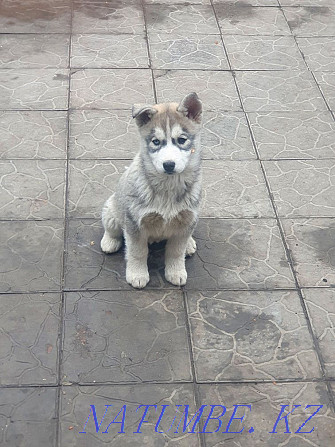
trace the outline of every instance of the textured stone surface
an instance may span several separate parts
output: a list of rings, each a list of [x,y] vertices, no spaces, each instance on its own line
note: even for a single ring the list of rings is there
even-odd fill
[[[329,112],[302,112],[279,112],[257,113],[248,113],[248,117],[250,121],[252,130],[260,157],[264,159],[312,159],[335,158],[335,122]]]
[[[0,71],[0,109],[33,109],[37,110],[44,109],[50,110],[67,108],[68,102],[68,87],[69,81],[68,70],[64,69],[46,69],[42,70],[36,69],[10,69]]]
[[[236,75],[237,82],[241,95],[244,107],[247,112],[258,111],[301,111],[299,110],[310,111],[321,110],[326,111],[326,106],[310,72],[304,71],[253,71],[251,72],[237,72]]]
[[[282,221],[287,242],[292,254],[294,265],[298,280],[301,286],[335,287],[335,274],[334,270],[335,262],[335,223],[333,219],[327,218],[308,218],[304,219],[286,219]]]
[[[335,378],[335,361],[332,348],[334,343],[335,313],[335,291],[331,289],[305,289],[303,292],[311,318],[312,326],[323,354],[327,374],[331,377]]]
[[[65,172],[65,163],[61,160],[4,160],[0,162],[1,170],[3,174],[0,181],[2,192],[0,202],[0,218],[23,218],[27,219],[36,218],[55,218],[64,216],[64,194]]]
[[[195,400],[191,384],[163,384],[159,385],[151,384],[144,385],[98,386],[93,387],[77,386],[63,388],[61,426],[61,446],[80,446],[88,447],[94,445],[98,447],[109,445],[115,447],[120,445],[140,447],[144,444],[150,447],[171,447],[177,445],[181,447],[200,447],[199,435],[195,433],[183,433],[183,415],[184,405],[189,405],[189,422],[196,410]],[[101,426],[101,430],[97,435],[93,419],[88,421],[87,426],[83,429],[89,413],[91,403],[95,406],[100,421],[106,408],[105,405],[113,405],[109,407],[110,413],[106,415],[106,419]],[[126,404],[126,419],[124,427],[124,434],[119,434],[120,428],[119,424],[110,427],[107,433],[103,433],[109,424],[121,409]],[[154,407],[150,407],[145,420],[149,422],[141,426],[140,433],[134,434],[138,429],[144,411],[143,407],[136,411],[143,401],[147,405],[157,405],[157,412]],[[155,428],[160,414],[165,404],[164,416],[161,420],[156,433]],[[80,434],[80,431],[86,431],[86,434]],[[180,420],[182,420],[181,425],[177,427]],[[179,409],[176,405],[182,405]],[[169,430],[172,423],[173,427]]]
[[[204,103],[204,110],[232,111],[233,110],[237,111],[241,110],[240,102],[237,93],[232,74],[227,72],[213,71],[165,70],[154,70],[154,76],[158,102],[165,102],[174,101],[178,98],[182,98],[196,87],[197,93]]]
[[[38,221],[25,221],[14,222],[4,221],[0,223],[1,230],[0,236],[3,260],[0,273],[0,284],[1,292],[52,290],[60,290],[63,239],[63,226],[61,222],[53,221],[38,222]]]
[[[66,381],[84,383],[91,382],[107,382],[111,383],[153,381],[163,382],[191,380],[191,372],[181,291],[144,291],[138,292],[104,291],[106,292],[67,293],[65,303],[65,338],[63,358],[63,371],[66,377]]]
[[[180,33],[171,35],[166,33],[159,33],[153,32],[149,34],[149,44],[152,63],[153,67],[159,69],[200,69],[204,70],[219,69],[229,69],[228,64],[224,50],[221,42],[220,35],[205,35],[197,34],[185,35]]]
[[[335,150],[335,85],[334,70],[335,0],[1,0],[0,9],[0,445],[6,447],[144,447],[335,447],[335,359],[334,350],[335,225],[334,176]],[[139,149],[140,138],[132,113],[132,105],[180,101],[191,92],[197,92],[203,104],[202,142],[203,174],[203,197],[199,221],[194,233],[198,251],[185,261],[188,279],[185,287],[178,288],[164,279],[165,242],[150,245],[148,261],[150,280],[145,290],[134,290],[126,281],[126,247],[108,256],[99,248],[102,236],[101,207],[117,187],[118,180]],[[294,413],[279,421],[275,434],[273,428],[283,405]],[[315,411],[318,404],[324,408],[296,434],[298,427]],[[229,427],[236,404],[251,405],[252,409],[238,407]],[[125,428],[120,425],[123,407],[125,412]],[[221,428],[217,417],[223,411]],[[141,433],[134,433],[142,421]]]
[[[91,69],[85,70],[77,70],[72,74],[71,81],[71,91],[70,104],[72,108],[113,109],[130,109],[134,103],[154,103],[153,95],[152,78],[149,70],[141,70],[129,69],[115,70],[101,69],[99,70]]]
[[[303,59],[295,42],[293,37],[274,36],[252,36],[226,35],[223,40],[226,47],[232,68],[239,70],[276,70],[299,69],[304,69],[305,65]]]
[[[0,111],[0,158],[8,159],[49,158],[64,159],[66,156],[66,131],[67,127],[66,118],[66,112],[50,111]]]
[[[198,248],[197,253],[187,261],[188,279],[186,289],[210,290],[215,289],[272,289],[286,287],[294,287],[292,276],[285,254],[276,221],[267,219],[257,220],[235,219],[201,219],[195,232]]]
[[[217,381],[230,380],[234,381],[249,380],[274,380],[292,378],[311,378],[320,376],[317,358],[313,348],[313,343],[308,330],[298,295],[293,291],[249,292],[208,292],[188,292],[187,297],[197,377],[199,381]]]
[[[264,162],[265,170],[279,215],[284,217],[301,216],[335,216],[335,160],[302,160],[290,161],[283,160],[279,161]]]
[[[18,295],[6,295],[1,297],[0,304],[0,323],[2,330],[0,337],[1,341],[0,385],[18,385],[29,384],[39,385],[56,384],[58,377],[58,337],[60,317],[60,294],[41,293],[40,294]]]
[[[226,406],[226,413],[222,418],[222,428],[218,427],[218,421],[209,421],[206,431],[213,433],[205,435],[207,446],[241,447],[246,445],[254,447],[264,444],[270,447],[276,447],[282,443],[294,446],[323,445],[329,447],[333,444],[335,435],[334,424],[334,415],[331,408],[325,385],[321,383],[300,383],[280,384],[276,382],[272,384],[214,385],[204,385],[200,386],[201,400],[203,404],[214,402],[218,405]],[[285,414],[292,410],[294,405],[300,405],[288,419],[289,430],[286,430],[285,420],[279,421],[275,433],[269,433],[274,431],[274,427],[283,405],[287,405]],[[295,433],[308,417],[314,413],[320,405],[324,405],[317,414],[300,431],[308,432],[314,428],[312,433]],[[251,405],[251,409],[238,407],[235,416],[244,420],[233,420],[229,428],[228,424],[233,412],[235,403],[242,405]],[[221,414],[223,409],[219,407],[214,410],[213,417]],[[311,402],[318,407],[306,408],[307,402]],[[235,433],[244,428],[243,433]]]

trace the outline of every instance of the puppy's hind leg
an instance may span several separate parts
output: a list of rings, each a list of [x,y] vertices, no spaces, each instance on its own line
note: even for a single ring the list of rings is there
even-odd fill
[[[122,245],[122,228],[119,220],[117,217],[117,212],[115,202],[115,198],[113,194],[107,201],[104,206],[102,212],[102,221],[105,231],[103,237],[101,241],[101,248],[103,252],[108,253],[113,253],[119,250]]]
[[[186,250],[185,256],[187,257],[191,256],[195,253],[197,248],[196,243],[193,237],[191,235],[187,241]]]

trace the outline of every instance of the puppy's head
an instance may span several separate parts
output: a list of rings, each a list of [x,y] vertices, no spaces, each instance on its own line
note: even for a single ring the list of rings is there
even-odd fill
[[[152,106],[148,105],[134,105],[133,110],[133,114],[140,132],[142,140],[142,149],[145,153],[145,157],[149,159],[157,172],[168,175],[178,174],[182,173],[191,162],[192,158],[199,158],[201,154],[194,154],[200,150],[200,144],[199,137],[202,113],[202,105],[196,93],[190,93],[182,100],[180,104],[174,103],[157,104]]]

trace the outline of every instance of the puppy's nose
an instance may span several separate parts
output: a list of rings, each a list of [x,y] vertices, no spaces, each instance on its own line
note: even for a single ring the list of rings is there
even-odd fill
[[[163,163],[164,170],[168,173],[172,173],[175,167],[175,162],[171,161],[167,161]]]

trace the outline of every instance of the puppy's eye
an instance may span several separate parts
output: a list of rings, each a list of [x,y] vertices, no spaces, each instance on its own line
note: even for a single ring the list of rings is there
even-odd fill
[[[178,144],[182,145],[186,143],[185,142],[187,141],[187,138],[181,137],[179,137],[177,141],[178,143]]]
[[[152,142],[155,146],[159,146],[160,144],[160,140],[156,139],[153,139]]]

